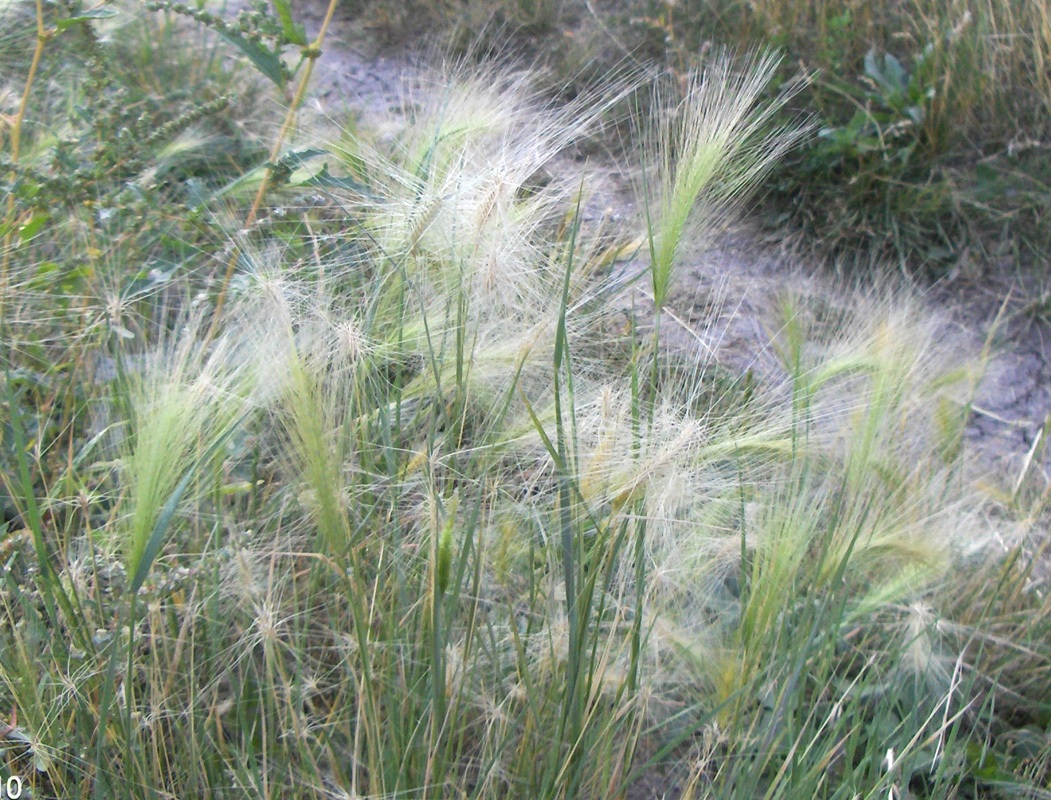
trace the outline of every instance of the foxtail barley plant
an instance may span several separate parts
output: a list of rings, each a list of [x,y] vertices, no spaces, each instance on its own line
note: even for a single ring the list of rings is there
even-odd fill
[[[336,141],[301,149],[283,125],[274,152],[222,179],[172,170],[173,196],[149,206],[147,180],[112,190],[143,196],[119,212],[74,204],[33,228],[4,229],[7,291],[0,327],[21,337],[4,365],[0,550],[0,705],[5,711],[1,773],[22,775],[35,797],[631,797],[649,789],[669,763],[677,763],[685,797],[898,796],[921,785],[947,798],[963,783],[1003,696],[989,675],[1042,668],[1039,656],[978,653],[966,627],[1006,619],[1028,600],[1023,587],[956,625],[937,592],[980,546],[981,510],[957,461],[968,377],[939,346],[940,331],[903,292],[797,292],[772,303],[767,321],[772,365],[751,388],[702,360],[676,372],[660,355],[660,332],[623,319],[625,276],[648,268],[656,316],[673,306],[672,274],[689,242],[705,241],[718,221],[804,133],[775,116],[788,96],[762,101],[777,59],[720,55],[689,80],[682,105],[657,108],[644,173],[645,213],[616,233],[588,216],[587,175],[541,179],[559,152],[605,125],[643,80],[634,74],[560,105],[544,96],[530,71],[464,64],[434,75],[400,123],[349,126]],[[284,84],[275,43],[301,39],[289,3],[275,3],[256,38],[202,17],[275,83]],[[608,267],[642,235],[649,264]],[[212,11],[163,3],[169,14],[198,18]],[[138,212],[157,222],[158,233],[131,229]],[[34,218],[18,194],[13,215],[29,226]],[[172,147],[211,140],[190,128]]]

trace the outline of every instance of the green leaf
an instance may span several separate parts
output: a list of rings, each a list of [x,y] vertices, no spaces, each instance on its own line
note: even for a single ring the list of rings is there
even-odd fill
[[[286,82],[286,75],[283,64],[278,53],[270,50],[259,43],[250,40],[236,33],[228,31],[219,34],[225,39],[243,52],[249,59],[259,72],[276,84],[279,88],[284,89]]]
[[[325,164],[319,173],[298,183],[297,185],[331,189],[343,189],[353,191],[367,198],[372,198],[371,194],[363,183],[349,177],[341,178],[331,175],[328,170],[329,165]]]
[[[453,545],[453,530],[455,523],[455,504],[450,511],[439,540],[438,545],[436,572],[436,587],[440,596],[444,596],[448,588],[451,572]]]
[[[877,56],[876,49],[872,48],[867,53],[864,60],[864,74],[869,78],[882,90],[885,101],[894,106],[900,105],[909,85],[909,77],[899,60],[889,53],[883,54],[881,58]]]
[[[28,283],[29,288],[36,291],[46,291],[48,287],[56,283],[61,269],[59,265],[53,261],[44,261],[37,265]]]
[[[297,169],[305,167],[308,162],[319,157],[332,155],[329,151],[317,148],[288,151],[275,164],[266,164],[271,173],[270,180],[276,183],[283,183]],[[294,184],[298,186],[310,186],[319,188],[351,190],[367,197],[371,197],[367,187],[362,183],[350,177],[342,178],[334,176],[328,171],[328,165],[324,164],[319,172]]]
[[[882,83],[883,77],[877,65],[875,48],[871,48],[866,54],[864,60],[864,71],[866,75],[875,81]]]
[[[111,18],[115,16],[119,13],[116,9],[106,6],[99,6],[80,13],[75,16],[56,20],[56,28],[60,31],[66,30],[74,25],[79,23]]]
[[[31,239],[41,229],[48,219],[48,214],[45,212],[38,212],[29,220],[19,227],[19,239],[23,243]]]
[[[329,155],[327,150],[316,148],[308,148],[301,150],[292,150],[282,155],[276,164],[268,165],[272,168],[293,170],[303,166],[309,161],[320,156]]]
[[[888,53],[884,55],[884,68],[883,72],[891,86],[898,91],[903,91],[907,88],[909,81],[908,74],[898,59],[891,54]]]
[[[292,16],[290,0],[274,0],[274,6],[281,21],[283,30],[284,37],[291,43],[301,46],[307,46],[308,42],[306,36],[304,27],[295,23]]]
[[[847,130],[853,135],[859,135],[870,123],[872,119],[870,112],[859,110],[852,117],[847,126]]]
[[[242,191],[253,189],[265,178],[269,164],[265,163],[246,171],[227,184],[218,188],[209,195],[190,207],[192,212],[198,211],[214,201]]]

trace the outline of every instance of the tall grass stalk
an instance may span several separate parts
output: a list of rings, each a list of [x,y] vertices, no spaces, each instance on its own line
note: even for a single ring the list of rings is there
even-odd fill
[[[660,369],[661,318],[670,293],[680,244],[689,232],[692,239],[718,228],[721,221],[769,169],[804,136],[806,127],[774,121],[799,85],[782,92],[774,101],[760,101],[781,60],[768,52],[737,59],[732,52],[720,52],[687,77],[681,102],[668,109],[660,92],[656,93],[646,145],[648,163],[643,163],[642,188],[654,313],[653,354],[649,379],[650,396],[654,395]]]
[[[268,159],[268,178],[260,183],[246,217],[243,228],[250,228],[255,221],[269,188],[271,169],[276,165],[304,101],[316,61],[322,54],[322,46],[339,0],[329,0],[319,31],[313,42],[303,48],[301,55],[306,64],[278,134],[273,143]],[[209,329],[207,338],[212,338],[216,331],[218,322],[222,314],[227,292],[240,254],[239,249],[235,247],[231,252],[215,304],[213,322]]]

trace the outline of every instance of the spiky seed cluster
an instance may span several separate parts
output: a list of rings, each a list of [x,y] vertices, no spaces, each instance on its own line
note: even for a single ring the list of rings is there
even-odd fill
[[[715,228],[719,221],[806,132],[806,126],[778,123],[776,117],[799,84],[793,84],[773,102],[760,104],[760,98],[775,75],[780,59],[768,53],[736,59],[731,52],[714,54],[700,71],[690,73],[682,100],[670,110],[664,106],[665,100],[658,91],[653,116],[659,122],[649,136],[650,163],[644,166],[642,194],[646,204],[654,298],[659,308],[667,298],[678,250],[692,218],[694,234]]]

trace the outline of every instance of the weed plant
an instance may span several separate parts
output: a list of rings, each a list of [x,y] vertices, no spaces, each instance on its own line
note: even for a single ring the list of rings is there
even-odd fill
[[[535,180],[549,159],[603,122],[642,81],[635,75],[554,106],[527,72],[463,65],[436,76],[395,134],[351,128],[325,147],[296,148],[289,115],[268,146],[239,142],[235,159],[197,159],[155,181],[172,141],[204,143],[214,105],[193,106],[155,128],[124,124],[130,147],[105,149],[131,86],[162,108],[152,76],[111,77],[100,95],[60,86],[92,111],[83,123],[40,105],[33,126],[95,132],[49,150],[42,134],[20,153],[5,133],[3,368],[0,685],[2,777],[16,776],[34,797],[642,797],[671,768],[681,797],[991,796],[995,790],[1046,791],[1048,751],[1034,729],[1046,724],[1047,608],[1021,561],[1030,539],[995,564],[982,540],[984,507],[964,479],[960,458],[969,371],[937,345],[938,331],[901,292],[786,297],[769,331],[781,374],[759,390],[725,380],[715,390],[706,364],[675,373],[660,351],[660,323],[616,332],[613,309],[625,283],[607,268],[625,248],[581,213],[587,183]],[[794,128],[767,135],[760,94],[773,62],[722,55],[689,81],[683,99],[658,112],[647,213],[625,240],[642,233],[653,261],[615,270],[652,286],[657,320],[676,273],[680,242],[696,236],[800,135]],[[288,4],[274,3],[275,16],[243,18],[258,37],[203,9],[162,3],[167,14],[122,22],[154,28],[191,15],[209,47],[233,47],[283,91],[290,78],[266,55],[305,45]],[[99,8],[61,5],[102,64],[135,27],[100,36]],[[150,55],[151,76],[168,74],[167,50]],[[996,581],[966,559],[987,558]],[[627,360],[608,357],[618,335]]]
[[[656,51],[680,65],[695,63],[712,43],[763,44],[783,49],[793,70],[801,66],[814,77],[803,97],[822,122],[819,136],[787,158],[777,175],[775,211],[782,213],[786,204],[805,232],[804,246],[850,254],[862,248],[941,275],[970,256],[1011,256],[1009,241],[1019,239],[1024,260],[1039,267],[1046,245],[1048,172],[1044,170],[1049,102],[1049,26],[1051,11],[1044,0],[1022,3],[999,0],[975,3],[933,0],[878,4],[842,0],[815,2],[791,0],[682,4],[658,0],[644,4],[634,21],[638,41],[657,41]]]

